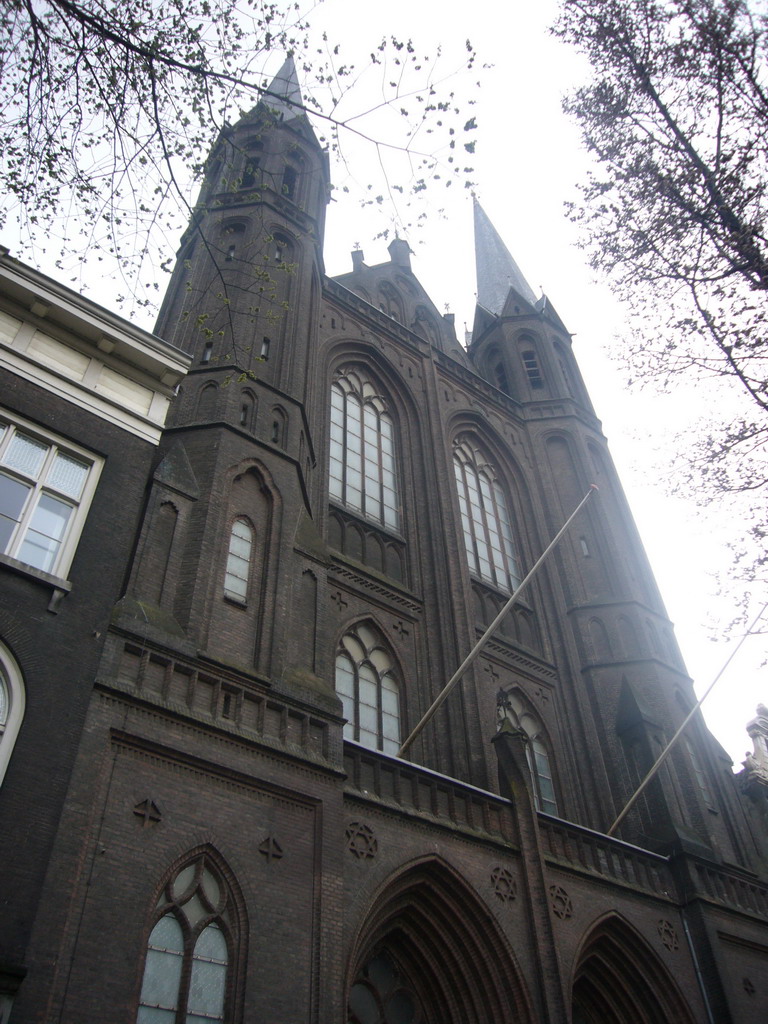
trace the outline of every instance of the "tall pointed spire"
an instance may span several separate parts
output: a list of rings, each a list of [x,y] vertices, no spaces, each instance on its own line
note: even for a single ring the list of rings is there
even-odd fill
[[[474,199],[474,223],[478,304],[497,316],[502,313],[510,288],[514,288],[517,293],[532,305],[537,304],[536,296],[478,201]]]
[[[277,117],[284,121],[288,121],[302,114],[303,110],[301,93],[294,61],[292,56],[288,56],[281,68],[275,76],[262,100],[267,104]]]

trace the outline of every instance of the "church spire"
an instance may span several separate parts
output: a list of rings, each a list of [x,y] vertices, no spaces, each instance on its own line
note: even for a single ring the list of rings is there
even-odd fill
[[[304,114],[302,97],[293,56],[288,56],[267,90],[263,95],[261,102],[268,105],[276,118],[286,122]]]
[[[532,306],[536,306],[536,296],[478,201],[474,199],[474,221],[478,304],[495,315],[501,315],[511,287]]]

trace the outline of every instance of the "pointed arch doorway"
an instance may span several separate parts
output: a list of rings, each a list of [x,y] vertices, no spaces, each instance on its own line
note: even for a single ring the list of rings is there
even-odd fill
[[[401,871],[379,892],[359,932],[349,964],[347,1024],[488,1024],[531,1024],[533,1018],[530,1001],[512,951],[488,909],[462,878],[443,862],[431,857]]]
[[[583,945],[574,976],[573,991],[573,1024],[694,1024],[691,1011],[663,964],[637,933],[617,915],[610,915],[595,925]]]

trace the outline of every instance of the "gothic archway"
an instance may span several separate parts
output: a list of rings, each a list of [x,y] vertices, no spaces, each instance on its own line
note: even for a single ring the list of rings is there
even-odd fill
[[[432,858],[412,865],[391,879],[375,900],[360,931],[349,962],[347,1024],[484,1024],[491,1020],[499,1024],[528,1024],[533,1020],[529,1001],[513,953],[489,912],[469,886],[443,862]]]
[[[617,915],[609,915],[594,926],[583,944],[574,974],[573,991],[573,1024],[694,1024],[691,1012],[674,982],[659,959],[636,932]]]

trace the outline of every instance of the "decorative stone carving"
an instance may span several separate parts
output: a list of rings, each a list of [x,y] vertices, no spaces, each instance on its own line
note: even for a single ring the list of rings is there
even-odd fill
[[[679,946],[679,942],[675,928],[669,921],[662,919],[658,923],[657,930],[663,944],[669,951],[677,950]]]
[[[356,822],[350,822],[347,826],[346,831],[347,847],[352,854],[359,859],[371,859],[375,857],[378,851],[378,843],[373,829],[364,823]]]
[[[162,820],[162,815],[157,805],[151,799],[147,798],[134,806],[133,814],[142,819],[142,827],[145,828],[156,824]]]
[[[573,916],[573,907],[571,899],[566,890],[561,887],[553,884],[549,889],[549,894],[551,899],[553,912],[559,919],[567,919]]]
[[[271,836],[269,836],[262,841],[258,848],[259,853],[265,856],[268,863],[282,858],[284,854],[281,845]]]
[[[491,873],[491,882],[494,893],[502,902],[509,902],[517,898],[517,888],[515,879],[511,872],[506,868],[498,866]]]

